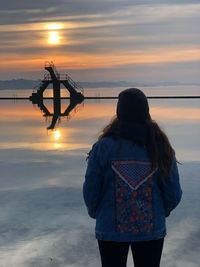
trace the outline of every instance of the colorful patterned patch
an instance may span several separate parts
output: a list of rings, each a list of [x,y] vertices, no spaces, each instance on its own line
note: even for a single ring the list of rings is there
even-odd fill
[[[116,174],[116,215],[117,231],[121,232],[131,232],[135,234],[146,233],[153,231],[153,222],[152,199],[152,175],[156,170],[152,171],[151,167],[151,163],[146,161],[129,161],[112,161],[112,168]]]

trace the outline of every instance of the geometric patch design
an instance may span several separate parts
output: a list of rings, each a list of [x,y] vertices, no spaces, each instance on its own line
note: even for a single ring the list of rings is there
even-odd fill
[[[115,179],[115,185],[116,193],[115,197],[116,205],[116,230],[119,232],[124,233],[126,232],[136,234],[144,233],[148,233],[152,231],[154,227],[153,222],[152,192],[152,177],[156,170],[152,171],[151,166],[151,162],[147,161],[123,160],[116,160],[112,162],[112,168],[116,174]]]

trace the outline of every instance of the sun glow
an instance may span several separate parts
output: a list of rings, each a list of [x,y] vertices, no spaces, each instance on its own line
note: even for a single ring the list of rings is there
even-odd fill
[[[48,23],[44,25],[44,29],[47,30],[48,34],[48,38],[47,40],[48,44],[53,45],[59,45],[61,42],[61,31],[64,27],[65,26],[61,23]]]
[[[54,131],[53,136],[54,136],[54,140],[57,141],[60,139],[61,135],[60,131],[59,130],[55,130],[57,131]]]
[[[60,43],[60,39],[61,39],[58,32],[54,31],[50,32],[49,31],[49,35],[48,42],[50,44],[55,45]]]
[[[45,25],[45,29],[50,30],[59,30],[64,28],[64,25],[61,23],[50,23]]]

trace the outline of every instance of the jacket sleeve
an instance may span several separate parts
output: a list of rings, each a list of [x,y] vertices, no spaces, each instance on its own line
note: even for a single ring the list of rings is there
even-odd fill
[[[173,209],[177,208],[176,207],[179,203],[181,199],[182,195],[182,191],[179,180],[179,174],[176,161],[174,157],[174,159],[172,165],[170,177],[169,176],[168,180],[160,183],[160,188],[161,196],[163,200],[163,203],[165,211],[165,216],[168,217]]]
[[[103,148],[101,143],[97,142],[97,143],[93,145],[92,149],[89,154],[87,169],[86,171],[84,184],[83,185],[83,195],[86,206],[90,217],[95,218],[96,216],[96,211],[98,207],[101,197],[103,185],[103,177],[104,179],[103,172],[103,164],[102,159],[104,155],[105,157],[105,152]]]

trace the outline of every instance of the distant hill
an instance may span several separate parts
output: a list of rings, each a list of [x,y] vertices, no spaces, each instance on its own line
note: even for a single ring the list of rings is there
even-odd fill
[[[125,87],[152,87],[163,86],[192,85],[200,85],[200,84],[186,84],[178,82],[148,82],[144,83],[140,82],[131,82],[123,81],[109,82],[104,81],[100,82],[77,82],[85,88],[104,88]],[[17,79],[14,79],[10,80],[0,80],[0,90],[9,90],[30,89],[37,87],[40,82],[39,80],[33,80]]]
[[[14,80],[10,80],[0,81],[0,90],[4,90],[11,89],[9,90],[22,89],[32,89],[37,86],[41,82],[38,80],[39,81],[34,80],[16,79],[12,79]],[[89,88],[104,88],[123,87],[131,87],[148,86],[147,84],[132,82],[118,81],[116,82],[76,82],[79,83],[82,87]]]
[[[0,84],[0,90],[6,90],[11,89],[9,90],[26,89],[32,89],[39,84],[39,81],[33,80],[17,79],[13,79],[11,80],[6,80],[2,81],[1,79]]]

